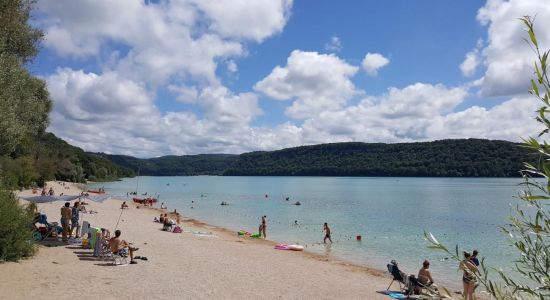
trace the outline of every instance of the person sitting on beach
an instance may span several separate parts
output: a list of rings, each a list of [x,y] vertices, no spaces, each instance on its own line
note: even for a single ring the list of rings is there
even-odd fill
[[[174,225],[174,221],[170,219],[166,216],[164,220],[163,227],[162,231],[170,231],[173,225]]]
[[[161,207],[159,208],[163,209],[167,209],[167,205],[166,205],[163,203],[165,202],[161,203]]]
[[[129,252],[130,260],[131,258],[130,264],[136,264],[138,263],[134,261],[133,257],[133,253],[138,250],[139,250],[139,248],[135,248],[131,246],[130,247],[130,243],[120,239],[121,234],[121,230],[116,230],[115,233],[115,237],[112,237],[109,241],[109,245],[110,249],[113,254],[117,254],[123,256],[127,256]]]
[[[326,240],[328,239],[331,243],[331,244],[333,243],[331,239],[331,231],[327,223],[325,221],[323,229],[325,232],[324,242],[326,245]]]
[[[164,223],[165,216],[164,218],[164,216],[161,212],[159,220],[160,223]]]
[[[51,197],[52,196],[54,195],[54,191],[52,187],[51,186],[48,193]]]
[[[126,201],[123,201],[122,205],[121,203],[121,209],[126,209],[130,207],[126,204]]]
[[[109,241],[111,237],[110,236],[110,231],[104,228],[99,229],[101,230],[101,234],[102,234],[101,236],[103,240],[108,241]]]
[[[429,269],[430,263],[428,260],[424,260],[422,268],[421,268],[418,273],[418,277],[417,277],[419,282],[426,286],[432,286],[434,282],[433,277],[432,279],[431,273]]]

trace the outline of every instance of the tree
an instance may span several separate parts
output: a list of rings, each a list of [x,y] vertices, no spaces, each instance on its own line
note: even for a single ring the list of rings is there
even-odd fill
[[[536,54],[537,60],[534,65],[535,77],[531,82],[531,88],[529,92],[542,102],[542,106],[537,110],[538,114],[537,121],[542,124],[544,129],[538,134],[537,138],[531,138],[524,140],[524,146],[539,154],[538,164],[524,163],[525,168],[521,172],[524,179],[523,185],[525,190],[519,194],[520,203],[516,207],[514,215],[510,216],[510,223],[501,227],[504,233],[509,235],[512,243],[519,255],[514,265],[515,273],[525,278],[524,282],[518,282],[509,275],[498,269],[489,269],[482,260],[480,274],[475,274],[478,280],[492,296],[502,300],[531,298],[536,299],[550,299],[550,212],[548,208],[550,201],[550,145],[545,142],[539,142],[550,133],[550,121],[548,117],[550,110],[550,81],[548,75],[547,61],[550,51],[541,52],[534,29],[534,19],[528,16],[520,19],[527,27],[528,39],[526,39]],[[454,259],[460,261],[459,249],[457,245],[453,253],[430,233],[425,233],[426,238],[431,242],[430,248],[447,252]],[[490,272],[496,272],[499,276],[500,280],[491,279]]]
[[[25,64],[34,58],[38,52],[38,45],[44,34],[39,30],[31,27],[28,23],[32,5],[35,1],[25,0],[0,0],[0,155],[11,154],[24,139],[29,136],[35,136],[44,131],[48,124],[48,115],[51,108],[51,101],[44,81],[33,76],[25,69]]]

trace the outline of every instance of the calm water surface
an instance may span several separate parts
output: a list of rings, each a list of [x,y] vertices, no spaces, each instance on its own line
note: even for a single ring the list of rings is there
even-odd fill
[[[191,177],[142,177],[101,184],[109,193],[126,197],[126,192],[138,189],[138,193],[160,194],[160,201],[167,203],[170,209],[176,208],[184,215],[215,225],[237,230],[257,231],[261,215],[268,215],[268,239],[287,243],[297,243],[307,246],[308,250],[323,254],[327,254],[379,269],[385,269],[385,265],[392,259],[399,261],[402,270],[416,274],[424,258],[432,261],[431,268],[436,280],[458,285],[461,277],[455,262],[448,261],[443,253],[427,249],[423,234],[424,230],[433,232],[439,240],[454,249],[454,245],[459,244],[467,249],[479,249],[489,265],[498,266],[510,266],[515,253],[497,226],[506,223],[510,210],[510,204],[515,204],[521,178],[442,178],[310,177],[233,177],[195,176]],[[323,222],[328,222],[332,229],[334,245],[323,246]],[[356,235],[362,235],[362,241],[356,241]],[[220,206],[221,201],[229,202],[227,206]],[[290,205],[299,200],[302,206]],[[293,225],[296,219],[299,225]]]

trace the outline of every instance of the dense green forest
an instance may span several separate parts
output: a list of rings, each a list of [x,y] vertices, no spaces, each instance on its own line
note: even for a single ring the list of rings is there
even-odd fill
[[[51,133],[44,133],[35,137],[30,141],[25,142],[18,146],[11,154],[0,157],[0,164],[4,172],[5,179],[10,185],[21,186],[29,186],[33,184],[41,185],[43,181],[52,180],[63,180],[77,182],[84,182],[85,180],[100,181],[113,180],[123,177],[135,176],[131,169],[119,166],[108,160],[97,155],[86,153],[82,149],[75,147],[60,139]]]
[[[222,175],[237,158],[237,155],[221,154],[205,154],[177,156],[165,156],[156,158],[142,159],[129,156],[119,155],[110,155],[102,153],[95,153],[93,154],[105,158],[116,164],[133,170],[141,175],[152,176],[181,176],[204,175]]]
[[[223,175],[236,176],[240,175],[257,176],[404,176],[465,177],[502,177],[519,176],[518,170],[522,169],[522,162],[532,160],[535,156],[530,156],[527,150],[514,143],[503,141],[496,141],[476,139],[461,139],[459,140],[443,140],[431,142],[406,143],[392,144],[350,142],[297,147],[268,152],[252,152],[241,155]]]

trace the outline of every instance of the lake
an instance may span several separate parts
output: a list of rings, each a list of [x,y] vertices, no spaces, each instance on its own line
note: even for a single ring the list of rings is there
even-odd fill
[[[166,203],[171,211],[175,208],[185,216],[237,231],[242,229],[257,233],[261,215],[268,215],[268,239],[288,243],[298,243],[306,246],[307,250],[340,258],[371,267],[384,270],[387,263],[394,258],[398,261],[402,270],[416,274],[424,259],[429,259],[434,280],[459,286],[461,276],[454,261],[447,260],[443,253],[427,249],[428,242],[424,240],[423,231],[430,231],[443,243],[453,249],[457,243],[466,250],[478,249],[489,265],[510,268],[516,253],[509,243],[506,236],[499,231],[498,226],[506,223],[512,207],[518,200],[514,198],[520,190],[521,178],[407,178],[385,177],[226,177],[216,176],[146,177],[142,176],[115,182],[96,184],[92,188],[104,186],[108,193],[126,198],[126,192],[138,190],[139,195],[146,192],[150,195],[160,195],[160,202]],[[324,221],[331,227],[334,245],[322,245]],[[301,202],[301,206],[291,205],[297,201]],[[363,236],[361,241],[356,240],[357,235]],[[219,205],[223,201],[230,204],[225,206]]]

